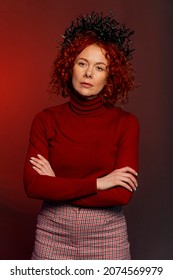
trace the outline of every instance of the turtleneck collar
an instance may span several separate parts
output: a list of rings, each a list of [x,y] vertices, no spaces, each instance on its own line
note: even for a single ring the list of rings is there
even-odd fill
[[[83,97],[76,93],[73,93],[70,98],[69,103],[69,105],[72,111],[77,114],[80,115],[91,115],[96,114],[103,110],[105,108],[104,104],[100,95],[98,95],[94,98],[91,99]]]

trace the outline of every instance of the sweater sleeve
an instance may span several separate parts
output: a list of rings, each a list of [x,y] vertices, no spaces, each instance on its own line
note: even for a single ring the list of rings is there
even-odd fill
[[[116,159],[115,170],[123,167],[128,166],[132,168],[138,172],[138,154],[139,132],[139,125],[138,121],[134,115],[130,114],[121,123],[121,130],[119,138],[117,153]],[[117,186],[106,190],[102,190],[97,192],[97,194],[92,195],[73,201],[73,204],[77,206],[90,207],[110,207],[118,205],[124,205],[128,203],[134,194],[121,186]]]
[[[88,195],[92,194],[97,193],[96,184],[96,178],[85,178],[87,179],[73,178],[54,177],[43,175],[39,175],[32,167],[29,161],[31,157],[36,157],[38,153],[44,156],[49,162],[49,137],[51,137],[52,129],[48,117],[44,111],[38,114],[37,114],[33,121],[30,133],[29,146],[25,162],[24,169],[24,185],[25,191],[28,197],[40,199],[47,199],[57,201],[62,201],[74,199],[82,197]]]

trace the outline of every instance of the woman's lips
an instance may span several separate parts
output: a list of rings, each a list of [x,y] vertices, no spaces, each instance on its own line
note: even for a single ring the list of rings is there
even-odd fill
[[[80,83],[83,87],[88,88],[93,87],[93,85],[89,83],[81,82],[83,83]]]

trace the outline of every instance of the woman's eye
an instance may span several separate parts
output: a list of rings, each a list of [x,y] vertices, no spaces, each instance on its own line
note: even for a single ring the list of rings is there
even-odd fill
[[[104,68],[100,66],[98,66],[96,67],[98,71],[104,71]]]
[[[82,67],[86,66],[85,65],[85,63],[83,62],[78,62],[78,65]]]

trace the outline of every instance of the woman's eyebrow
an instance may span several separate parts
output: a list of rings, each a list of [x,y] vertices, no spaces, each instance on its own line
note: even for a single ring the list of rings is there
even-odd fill
[[[76,61],[80,60],[80,59],[85,61],[88,62],[90,61],[85,58],[79,57],[80,58],[76,59]],[[108,65],[103,62],[97,62],[94,64],[104,64],[106,66]]]

